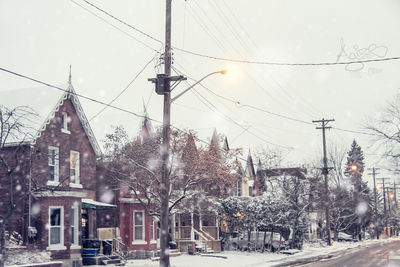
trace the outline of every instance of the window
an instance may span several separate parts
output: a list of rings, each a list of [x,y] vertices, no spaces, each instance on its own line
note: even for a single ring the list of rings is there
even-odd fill
[[[72,207],[71,214],[71,245],[73,245],[78,246],[79,242],[78,237],[78,233],[79,229],[78,222],[79,217],[78,210],[79,210],[78,207]]]
[[[70,151],[70,183],[77,184],[81,183],[80,182],[79,175],[80,174],[79,167],[79,152],[74,151]]]
[[[58,147],[50,147],[49,145],[48,156],[49,176],[49,181],[59,182],[59,151]]]
[[[63,230],[64,228],[63,207],[49,207],[49,246],[63,246],[64,240],[64,232]]]
[[[150,228],[150,235],[151,239],[150,237],[151,240],[155,240],[154,231],[154,219],[152,215],[151,218],[150,223],[151,221]]]
[[[61,131],[64,133],[68,133],[69,135],[70,131],[68,129],[68,125],[70,118],[71,117],[69,117],[67,112],[62,112],[62,126]]]
[[[142,211],[135,211],[134,214],[134,240],[144,240],[144,212]]]
[[[237,196],[241,196],[242,194],[242,180],[239,178],[237,182]]]

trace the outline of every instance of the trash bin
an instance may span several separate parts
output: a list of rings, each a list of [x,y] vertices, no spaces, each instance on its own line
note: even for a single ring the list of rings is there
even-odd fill
[[[103,240],[102,242],[103,250],[103,254],[106,255],[111,255],[112,251],[112,240]]]
[[[188,254],[190,255],[194,255],[193,249],[192,245],[188,245]]]
[[[173,241],[170,241],[169,244],[169,248],[172,249],[176,249],[177,247],[177,243]]]

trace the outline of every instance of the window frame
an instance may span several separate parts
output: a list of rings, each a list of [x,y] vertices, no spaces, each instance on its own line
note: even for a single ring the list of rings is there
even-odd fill
[[[75,205],[71,207],[71,248],[74,249],[79,249],[82,247],[80,246],[79,245],[79,214],[80,208],[76,205]]]
[[[155,221],[153,216],[150,216],[150,240],[152,241],[156,240],[155,238],[154,223]]]
[[[68,129],[68,117],[69,119],[68,113],[64,111],[63,113],[62,111],[61,120],[61,132],[68,134],[70,134],[70,131]]]
[[[49,174],[48,178],[47,185],[53,185],[57,186],[59,183],[59,157],[60,153],[59,152],[59,148],[54,146],[48,146],[48,170]],[[54,156],[54,164],[49,164],[51,163],[50,160],[52,155],[51,152],[53,150],[55,151]],[[50,167],[54,167],[54,180],[51,179],[51,176]]]
[[[80,155],[79,151],[70,150],[70,165],[69,169],[70,177],[70,185],[71,187],[75,187],[82,188],[80,181]],[[77,158],[75,165],[75,167],[76,168],[72,169],[71,159],[72,161],[72,154],[74,154],[78,157]],[[71,170],[75,170],[74,182],[71,181],[72,177],[71,174]]]
[[[133,227],[133,240],[132,244],[147,244],[146,240],[145,231],[145,214],[144,210],[134,210],[133,213],[133,221],[132,219]],[[136,220],[135,222],[136,214],[137,213],[141,213],[142,215],[142,225],[136,225]],[[142,227],[142,239],[137,239],[136,236],[136,227]]]
[[[48,209],[48,245],[47,249],[50,250],[65,250],[66,248],[64,244],[64,231],[65,227],[64,222],[64,207],[62,206],[49,206]],[[51,223],[51,210],[53,210],[54,209],[60,209],[60,226],[52,226]],[[59,227],[60,229],[60,243],[55,244],[51,244],[51,229],[55,227]]]

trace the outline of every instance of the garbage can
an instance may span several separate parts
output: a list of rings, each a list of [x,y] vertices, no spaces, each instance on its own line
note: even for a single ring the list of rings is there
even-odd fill
[[[188,245],[188,254],[190,255],[194,255],[193,248],[193,246],[192,245]]]
[[[112,251],[112,240],[103,240],[102,242],[103,250],[103,254],[106,255],[111,255]]]

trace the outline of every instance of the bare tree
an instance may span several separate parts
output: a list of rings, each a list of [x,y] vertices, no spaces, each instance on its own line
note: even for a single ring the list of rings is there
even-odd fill
[[[37,188],[35,184],[28,188],[27,183],[29,182],[24,175],[23,170],[28,170],[31,166],[30,154],[29,150],[30,146],[29,142],[32,138],[33,128],[30,126],[37,116],[33,110],[28,107],[22,106],[10,109],[0,104],[0,173],[2,205],[0,208],[0,267],[4,266],[5,256],[5,231],[10,220],[15,213],[23,208],[21,204]]]
[[[226,196],[236,181],[233,171],[236,161],[231,160],[237,152],[218,149],[207,146],[196,146],[196,137],[193,132],[171,131],[170,157],[169,168],[170,184],[169,193],[169,213],[185,200],[193,202],[194,199],[202,199],[201,195],[206,194],[216,196]],[[163,148],[161,140],[161,134],[158,132],[152,137],[140,141],[136,140],[124,142],[127,133],[121,128],[116,128],[114,134],[108,135],[106,141],[107,156],[104,162],[104,166],[108,176],[113,178],[115,188],[120,189],[125,196],[134,198],[142,204],[148,215],[155,216],[160,216],[160,199],[161,155]]]
[[[381,112],[376,112],[374,117],[369,119],[365,124],[365,128],[368,130],[371,135],[372,140],[378,151],[383,151],[384,155],[398,168],[398,158],[400,158],[400,93],[399,93],[389,102],[388,102],[386,107],[381,110]]]

